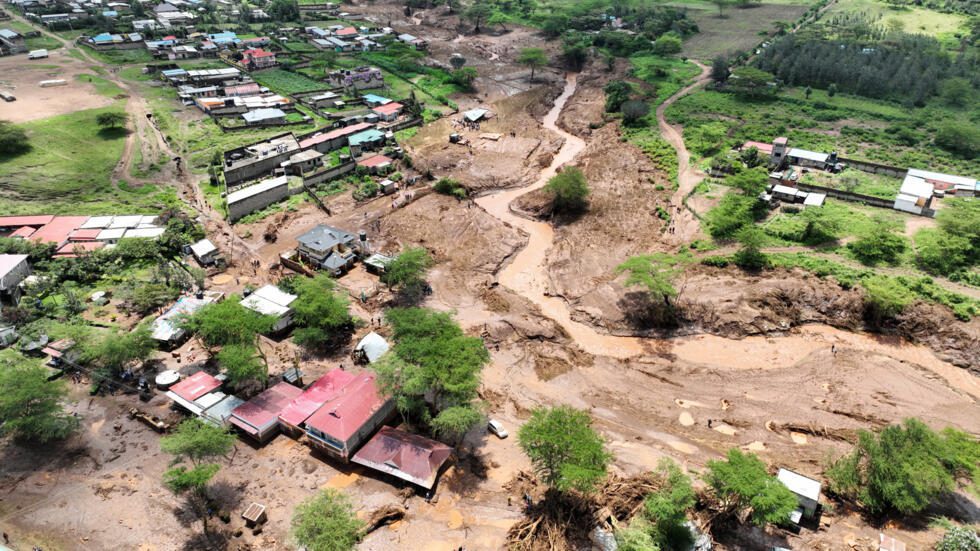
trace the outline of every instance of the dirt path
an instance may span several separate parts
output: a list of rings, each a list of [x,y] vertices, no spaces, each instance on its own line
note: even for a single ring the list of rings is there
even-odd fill
[[[700,230],[700,225],[694,214],[684,207],[684,200],[706,176],[706,175],[690,163],[690,154],[686,147],[682,135],[682,130],[670,125],[665,118],[665,110],[678,100],[710,82],[710,67],[694,60],[690,60],[700,68],[701,72],[693,83],[683,88],[664,101],[656,110],[656,116],[661,135],[676,151],[678,166],[677,188],[670,200],[673,207],[670,236],[675,245],[692,241]]]

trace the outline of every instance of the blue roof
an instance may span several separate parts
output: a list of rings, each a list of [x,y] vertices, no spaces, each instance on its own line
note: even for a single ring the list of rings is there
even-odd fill
[[[283,118],[287,115],[281,109],[268,108],[246,112],[241,116],[248,122],[257,122],[270,119]]]
[[[114,10],[105,10],[107,11],[103,11],[102,15],[105,17],[116,17],[118,16],[118,12]]]
[[[165,70],[161,71],[161,74],[166,77],[185,75],[188,74],[186,70],[177,68],[179,69],[175,69]]]
[[[372,128],[353,135],[349,137],[349,145],[359,145],[363,143],[384,139],[384,134],[376,129]]]
[[[363,97],[366,102],[384,104],[389,103],[393,100],[374,94],[365,94]]]
[[[106,33],[102,33],[91,38],[93,42],[113,42],[113,35]]]
[[[231,42],[238,42],[239,40],[236,33],[228,31],[225,32],[209,34],[209,39],[218,44],[223,44]]]

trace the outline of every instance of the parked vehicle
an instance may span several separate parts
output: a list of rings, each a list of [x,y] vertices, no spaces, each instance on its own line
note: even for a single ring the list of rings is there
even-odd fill
[[[508,432],[498,420],[490,419],[488,423],[488,431],[496,436],[501,439],[505,439],[509,436]]]

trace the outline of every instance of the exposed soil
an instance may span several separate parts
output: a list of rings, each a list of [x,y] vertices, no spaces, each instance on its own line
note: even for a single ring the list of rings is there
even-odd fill
[[[93,85],[76,79],[80,74],[92,74],[92,70],[83,62],[67,55],[64,49],[49,50],[49,58],[28,61],[25,53],[0,58],[0,90],[12,93],[17,99],[13,102],[0,101],[0,120],[21,123],[88,109],[105,107],[113,104],[115,99],[98,94]],[[64,79],[67,85],[44,88],[38,85],[42,81]]]

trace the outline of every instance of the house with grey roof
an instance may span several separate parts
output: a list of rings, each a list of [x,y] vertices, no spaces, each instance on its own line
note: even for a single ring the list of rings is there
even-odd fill
[[[327,271],[332,275],[339,276],[352,267],[356,259],[356,254],[359,247],[357,236],[343,230],[324,225],[319,225],[308,232],[298,237],[298,252],[320,268]]]

